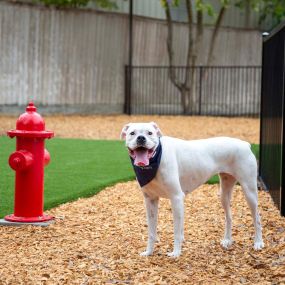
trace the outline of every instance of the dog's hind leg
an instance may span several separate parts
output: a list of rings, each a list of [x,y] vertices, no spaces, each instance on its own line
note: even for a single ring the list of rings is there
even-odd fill
[[[263,240],[262,237],[262,229],[260,217],[258,210],[258,200],[257,185],[256,181],[252,181],[252,177],[250,181],[246,183],[241,181],[241,184],[246,200],[251,211],[254,226],[255,230],[254,247],[255,250],[259,250],[263,248],[264,246]]]
[[[263,249],[264,245],[262,237],[262,228],[261,223],[260,216],[258,212],[258,201],[257,178],[257,164],[256,159],[252,152],[250,152],[250,156],[246,151],[243,158],[242,156],[239,161],[238,159],[235,169],[239,169],[238,170],[235,176],[240,184],[251,212],[255,231],[254,245],[254,249],[257,250]]]
[[[224,173],[220,173],[219,175],[220,179],[220,188],[221,201],[225,214],[225,232],[224,237],[221,241],[221,245],[225,248],[229,248],[232,244],[232,220],[231,209],[230,207],[233,188],[236,182],[236,181],[235,177],[234,177],[229,174]]]

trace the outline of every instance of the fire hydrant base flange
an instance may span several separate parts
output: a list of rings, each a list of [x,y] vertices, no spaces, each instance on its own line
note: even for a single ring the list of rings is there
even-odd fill
[[[20,217],[16,216],[13,214],[9,215],[8,215],[3,218],[7,221],[13,222],[24,223],[28,223],[43,222],[51,220],[55,219],[54,218],[53,216],[45,215],[44,215],[37,217]]]
[[[0,219],[0,226],[37,226],[46,227],[53,223],[54,223],[55,220],[51,220],[43,222],[36,222],[28,223],[14,222],[8,221],[4,219]]]

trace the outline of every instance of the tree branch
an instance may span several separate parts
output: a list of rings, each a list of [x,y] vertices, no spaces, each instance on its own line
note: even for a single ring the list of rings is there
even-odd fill
[[[210,47],[209,49],[207,62],[207,66],[211,65],[211,63],[213,59],[213,53],[217,38],[219,30],[227,8],[225,5],[223,5],[220,10],[212,35],[210,43]]]
[[[190,0],[186,0],[186,7],[188,19],[188,48],[187,52],[186,67],[187,65],[184,83],[184,87],[188,89],[189,88],[190,74],[190,66],[195,66],[195,54],[193,54],[193,48],[194,44],[193,35],[193,12],[191,2]]]
[[[193,45],[193,14],[191,2],[190,0],[186,0],[186,5],[188,20],[188,47],[187,56],[186,65],[189,66],[191,65],[191,61]]]
[[[197,13],[197,19],[196,34],[197,36],[201,36],[202,38],[203,32],[203,14],[202,10],[198,10]]]
[[[175,73],[173,62],[174,53],[173,48],[173,25],[171,16],[170,9],[168,2],[166,0],[166,5],[165,9],[167,22],[167,27],[168,31],[167,38],[167,48],[169,60],[170,74],[170,78],[174,85],[181,91],[182,87],[182,83],[177,80]]]

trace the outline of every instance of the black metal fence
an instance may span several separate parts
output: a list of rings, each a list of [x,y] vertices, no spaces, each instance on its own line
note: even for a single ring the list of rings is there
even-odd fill
[[[242,67],[238,66],[230,67],[210,67],[201,66],[197,67],[175,67],[174,72],[177,79],[183,82],[188,68],[190,76],[189,88],[190,96],[190,106],[188,114],[193,115],[235,116],[258,116],[260,112],[260,96],[261,74],[261,67],[257,66],[250,66]],[[130,67],[126,66],[125,72],[126,84],[126,89],[125,112],[131,114],[153,114],[174,115],[183,114],[182,97],[179,91],[170,80],[169,67],[149,66],[140,66]]]
[[[269,191],[274,201],[280,210],[281,214],[285,217],[285,150],[284,145],[285,131],[284,127],[285,121],[284,115],[285,107],[285,98],[284,93],[285,89],[285,56],[284,58],[285,47],[284,43],[285,39],[285,23],[272,33],[268,37],[264,38],[263,47],[262,79],[261,104],[261,116],[260,155],[260,162],[259,174],[262,181],[265,186]]]

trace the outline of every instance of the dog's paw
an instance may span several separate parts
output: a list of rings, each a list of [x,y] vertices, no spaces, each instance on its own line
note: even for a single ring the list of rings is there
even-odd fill
[[[229,239],[225,239],[221,240],[221,243],[220,243],[223,248],[225,249],[229,249],[230,247],[233,243],[233,241]]]
[[[257,241],[259,242],[255,242],[254,245],[254,250],[262,250],[260,249],[264,248],[264,244],[263,241]]]
[[[173,258],[177,258],[181,255],[181,251],[174,251],[166,254],[168,255],[166,256]]]
[[[145,251],[141,253],[140,252],[140,256],[151,256],[153,252],[151,251]]]

